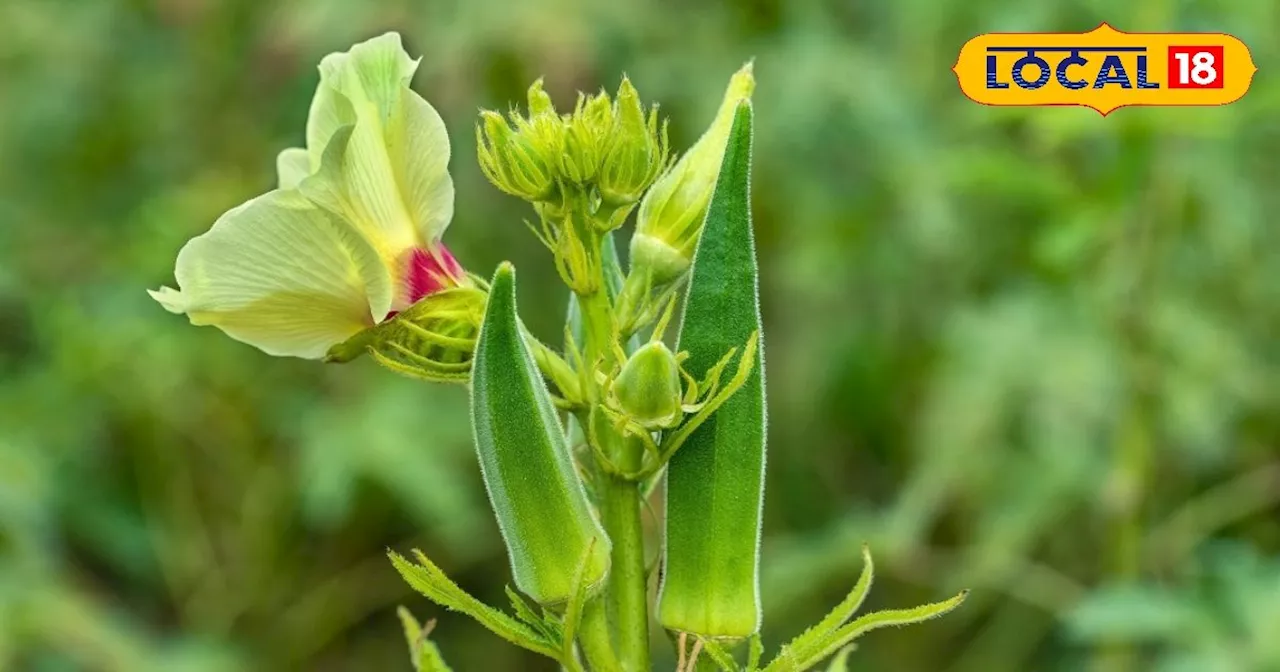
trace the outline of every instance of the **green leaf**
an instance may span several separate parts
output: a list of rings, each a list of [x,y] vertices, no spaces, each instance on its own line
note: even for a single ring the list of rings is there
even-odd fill
[[[557,619],[545,613],[541,616],[531,607],[525,599],[509,586],[505,586],[505,590],[517,617],[534,629],[549,641],[558,642],[563,639],[563,632]]]
[[[407,642],[409,646],[412,663],[416,672],[453,672],[444,660],[437,646],[428,636],[434,625],[434,621],[430,621],[424,628],[405,607],[398,607],[397,613],[403,625]]]
[[[558,643],[549,641],[524,624],[508,615],[481,602],[461,589],[422,553],[415,550],[417,564],[394,552],[388,552],[393,564],[409,585],[442,607],[466,614],[494,633],[516,645],[558,660],[560,655]]]
[[[573,596],[575,573],[584,555],[591,549],[585,580],[592,586],[602,581],[608,569],[610,543],[592,512],[574,467],[564,434],[547,389],[525,342],[517,315],[514,268],[506,262],[499,267],[491,284],[486,314],[473,358],[472,411],[474,435],[483,478],[508,551],[516,586],[542,605],[561,604]]]
[[[740,669],[729,650],[719,643],[714,640],[702,639],[702,655],[707,657],[723,672],[739,672]]]
[[[587,570],[591,563],[591,556],[594,545],[594,539],[584,554],[575,574],[574,581],[574,591],[566,607],[563,620],[562,649],[561,660],[567,664],[575,659],[575,652],[574,647],[578,629],[581,622],[584,606],[589,595],[589,586],[586,580]]]
[[[777,662],[781,665],[809,658],[824,647],[828,639],[857,612],[870,590],[874,577],[874,565],[868,548],[864,545],[862,550],[864,565],[862,573],[849,595],[818,623],[801,634],[784,646]]]
[[[763,654],[763,643],[758,633],[751,636],[748,643],[748,660],[746,669],[750,672],[758,672],[760,661]]]
[[[963,591],[951,599],[908,609],[887,610],[871,613],[843,626],[832,633],[811,650],[796,656],[781,656],[766,668],[764,672],[801,672],[810,668],[836,653],[867,632],[884,627],[916,624],[939,617],[957,608],[966,598],[969,591]]]
[[[747,637],[757,632],[760,625],[758,566],[765,451],[765,409],[763,351],[762,347],[741,388],[691,434],[668,465],[665,570],[658,606],[660,622],[669,629],[712,637]],[[718,180],[695,255],[677,350],[690,353],[684,367],[696,378],[702,378],[731,348],[740,348],[762,330],[758,299],[758,274],[750,217],[750,169],[752,134],[752,107],[745,101],[738,105]]]

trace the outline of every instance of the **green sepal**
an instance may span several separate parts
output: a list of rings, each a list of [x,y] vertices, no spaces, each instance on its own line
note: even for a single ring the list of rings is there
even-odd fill
[[[507,549],[517,587],[542,605],[561,605],[574,595],[576,571],[588,549],[592,549],[583,576],[592,588],[603,580],[608,570],[610,545],[606,534],[594,516],[574,466],[565,437],[549,393],[529,351],[517,316],[514,267],[506,263],[500,265],[491,284],[488,305],[476,350],[472,378],[472,416],[475,441],[483,478]]]
[[[743,385],[689,436],[667,467],[664,574],[658,604],[658,620],[668,629],[714,638],[744,638],[756,633],[760,625],[758,565],[765,453],[765,409],[763,347],[759,348]],[[684,366],[693,376],[702,376],[722,360],[726,352],[758,338],[761,326],[758,298],[758,273],[749,211],[752,109],[748,101],[738,104],[717,183],[695,253],[677,350],[689,352]]]
[[[330,348],[323,361],[331,363],[345,363],[367,353],[385,367],[409,376],[433,381],[465,383],[470,377],[471,362],[486,303],[486,292],[476,287],[460,287],[447,289],[427,296],[393,318],[358,333],[347,340]]]

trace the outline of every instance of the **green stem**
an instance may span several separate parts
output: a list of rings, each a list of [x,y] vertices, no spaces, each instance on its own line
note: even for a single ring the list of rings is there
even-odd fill
[[[614,362],[613,331],[611,325],[611,306],[606,292],[602,289],[587,295],[577,295],[581,312],[586,339],[584,346],[584,352],[587,365],[584,369],[584,375],[592,375],[592,379],[581,382],[588,399],[593,402],[597,402],[599,398],[596,382],[594,378],[592,366],[598,364],[608,371]]]
[[[603,596],[604,610],[614,648],[615,659],[625,672],[647,672],[651,667],[649,655],[647,588],[644,543],[641,515],[641,494],[637,484],[608,474],[601,474],[598,491],[601,520],[611,541],[611,567]],[[577,295],[586,337],[583,390],[590,403],[599,404],[602,394],[594,378],[594,365],[609,371],[617,365],[615,335],[612,323],[612,307],[602,281],[598,291]],[[627,445],[622,454],[612,456],[623,471],[633,471],[639,468],[643,455],[643,446]],[[596,663],[588,652],[588,658],[596,669]]]
[[[640,492],[637,483],[606,475],[601,485],[601,507],[602,521],[612,541],[611,567],[606,586],[607,610],[609,621],[615,637],[618,658],[626,672],[646,672],[650,670],[647,601],[647,589]]]

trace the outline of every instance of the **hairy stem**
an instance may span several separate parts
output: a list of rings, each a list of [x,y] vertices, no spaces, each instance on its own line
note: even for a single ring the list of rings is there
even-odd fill
[[[612,541],[611,568],[606,588],[608,618],[615,636],[618,658],[626,672],[646,672],[650,669],[646,579],[640,493],[637,483],[606,475],[601,491],[602,521]]]
[[[611,569],[602,598],[618,664],[628,672],[640,672],[650,670],[648,638],[648,616],[644,544],[641,514],[641,494],[637,484],[603,473],[598,490],[601,520],[611,540]],[[602,397],[594,376],[594,366],[608,372],[619,364],[616,360],[616,333],[612,323],[612,308],[602,281],[598,291],[578,296],[586,339],[583,391],[589,403],[598,404]],[[612,456],[623,471],[639,469],[644,447],[637,443],[628,446],[623,455]],[[590,249],[599,251],[599,245],[593,240]]]

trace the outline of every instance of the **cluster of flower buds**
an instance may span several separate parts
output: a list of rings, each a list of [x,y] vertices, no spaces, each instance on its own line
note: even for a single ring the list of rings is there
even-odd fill
[[[513,111],[506,116],[490,111],[483,111],[476,130],[478,160],[485,175],[498,189],[532,203],[541,218],[540,226],[530,226],[538,238],[553,253],[562,279],[578,294],[586,295],[598,290],[599,261],[597,237],[620,226],[656,179],[670,167],[670,155],[665,124],[659,124],[657,105],[646,110],[634,86],[625,76],[614,99],[603,91],[594,95],[580,94],[571,114],[558,114],[540,79],[529,88],[527,115]]]
[[[535,204],[544,204],[556,211],[572,204],[566,201],[578,195],[585,198],[592,214],[603,208],[610,211],[635,204],[659,175],[668,167],[669,150],[665,125],[659,126],[657,105],[646,111],[634,86],[625,76],[614,99],[604,92],[593,95],[580,94],[572,113],[559,115],[539,79],[529,88],[527,116],[514,111],[505,116],[493,111],[483,111],[476,130],[479,162],[485,175],[500,190]]]

